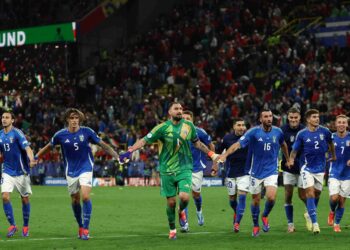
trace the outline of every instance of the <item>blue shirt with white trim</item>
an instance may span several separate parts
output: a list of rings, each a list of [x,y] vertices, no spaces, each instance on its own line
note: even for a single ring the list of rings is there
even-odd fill
[[[329,143],[332,143],[332,135],[328,128],[322,127],[324,126],[319,126],[315,131],[311,131],[307,128],[304,129],[298,132],[295,143],[293,144],[292,149],[296,151],[302,150],[302,167],[306,170],[311,173],[322,173],[325,171],[326,163],[326,153],[329,147]]]
[[[342,137],[339,137],[337,133],[333,133],[332,136],[334,143],[337,160],[333,162],[330,163],[330,168],[329,172],[330,178],[334,178],[340,180],[350,180],[350,166],[347,166],[347,162],[350,158],[350,133],[348,132],[347,132],[345,137],[341,138]]]
[[[50,142],[52,146],[60,144],[66,172],[66,175],[72,177],[76,177],[86,172],[92,172],[93,170],[94,160],[89,143],[98,144],[101,140],[95,132],[90,128],[81,126],[79,130],[73,133],[69,132],[67,128],[61,130],[56,133],[52,138]]]
[[[279,127],[272,126],[270,131],[265,131],[262,126],[256,126],[247,131],[239,140],[241,148],[244,148],[249,145],[249,148],[251,155],[250,175],[255,178],[262,179],[272,175],[278,174],[278,157],[280,146],[284,141],[284,136],[282,131]]]
[[[3,156],[4,160],[2,169],[4,174],[5,173],[11,176],[18,176],[30,173],[29,160],[25,148],[30,145],[22,131],[19,129],[14,127],[6,134],[3,128],[0,132],[0,150]]]
[[[194,173],[202,171],[206,166],[205,164],[207,155],[203,152],[195,147],[193,145],[190,141],[189,143],[191,148],[193,161],[193,170],[192,170]],[[207,146],[212,142],[212,140],[211,136],[207,134],[207,133],[204,129],[197,127],[195,127],[199,140]]]

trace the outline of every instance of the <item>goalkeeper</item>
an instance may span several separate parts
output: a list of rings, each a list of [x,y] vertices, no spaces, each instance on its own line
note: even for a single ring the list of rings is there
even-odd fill
[[[137,141],[134,145],[130,147],[126,153],[120,155],[119,159],[121,163],[125,163],[130,159],[132,152],[142,147],[147,143],[151,144],[158,141],[159,145],[159,156],[161,187],[161,195],[167,198],[167,206],[166,210],[170,229],[169,235],[169,239],[176,239],[175,217],[176,201],[176,195],[179,194],[179,209],[178,207],[179,222],[182,232],[187,232],[189,229],[185,209],[189,203],[192,180],[192,154],[189,141],[197,148],[207,154],[213,161],[219,156],[208,149],[198,138],[195,127],[192,122],[182,119],[183,111],[182,105],[178,102],[174,102],[169,105],[168,112],[170,119],[156,126],[143,138]]]

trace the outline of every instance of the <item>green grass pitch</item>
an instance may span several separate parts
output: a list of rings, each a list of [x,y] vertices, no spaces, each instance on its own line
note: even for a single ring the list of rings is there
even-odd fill
[[[19,231],[12,239],[6,239],[6,231],[8,224],[2,210],[0,214],[0,249],[182,249],[211,249],[344,249],[349,249],[350,237],[350,230],[345,226],[350,224],[350,209],[347,205],[342,222],[342,232],[337,234],[326,223],[329,209],[327,187],[322,195],[318,211],[318,216],[322,234],[314,236],[306,230],[303,217],[304,207],[298,199],[294,196],[294,215],[297,232],[290,234],[286,233],[286,221],[283,198],[284,194],[283,189],[279,188],[277,202],[270,216],[271,231],[267,233],[262,232],[259,238],[251,238],[250,197],[247,203],[246,212],[241,225],[241,232],[235,234],[232,230],[232,212],[228,202],[226,188],[222,187],[203,188],[203,210],[205,218],[205,225],[201,227],[197,225],[194,205],[191,199],[189,210],[190,233],[183,234],[178,231],[178,236],[176,241],[168,240],[168,229],[165,208],[165,199],[159,195],[159,187],[99,187],[93,188],[92,200],[93,210],[90,232],[91,238],[88,242],[77,239],[77,226],[70,205],[70,199],[65,187],[42,187],[34,186],[31,201],[30,237],[24,239]],[[12,193],[12,200],[16,221],[21,232],[22,217],[20,200],[17,193]]]

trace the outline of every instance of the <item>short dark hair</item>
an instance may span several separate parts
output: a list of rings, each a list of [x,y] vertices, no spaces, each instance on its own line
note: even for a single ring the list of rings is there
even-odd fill
[[[81,123],[85,120],[85,116],[84,113],[79,110],[75,108],[68,108],[65,112],[64,117],[66,122],[70,116],[74,113],[78,115],[79,117],[79,122]]]
[[[305,118],[307,119],[311,117],[311,116],[315,114],[319,114],[319,111],[316,109],[310,109],[306,111],[305,114]]]
[[[300,114],[300,110],[298,108],[292,107],[287,111],[287,115],[289,115],[291,113],[296,113]]]
[[[233,118],[233,123],[232,121],[233,126],[235,126],[237,122],[241,122],[241,121],[245,122],[243,118],[239,117],[235,118]]]
[[[12,119],[15,119],[15,114],[10,110],[4,110],[2,114],[6,113],[10,114]]]
[[[262,108],[264,109],[260,110],[259,117],[261,117],[262,113],[265,112],[272,112],[271,109],[267,108]]]
[[[178,104],[183,105],[179,102],[177,101],[173,101],[175,102],[172,102],[169,104],[168,111],[172,108],[173,105]]]
[[[188,110],[186,110],[182,112],[184,113],[182,114],[190,115],[193,120],[194,115],[192,111]]]

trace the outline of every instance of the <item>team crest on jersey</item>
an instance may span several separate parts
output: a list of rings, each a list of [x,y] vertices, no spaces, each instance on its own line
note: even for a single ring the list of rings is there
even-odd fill
[[[0,141],[1,144],[3,142],[1,138]]]
[[[273,136],[273,143],[276,143],[276,136]]]
[[[295,138],[293,135],[291,136],[290,137],[290,142],[294,142]]]
[[[13,144],[14,139],[15,138],[11,137],[9,139],[11,144],[12,142]]]
[[[321,141],[322,140],[324,139],[324,134],[320,134],[319,136]]]
[[[84,135],[79,135],[79,138],[82,143],[84,140]]]
[[[348,146],[349,148],[350,144],[350,140],[347,140],[346,142],[346,146]]]

